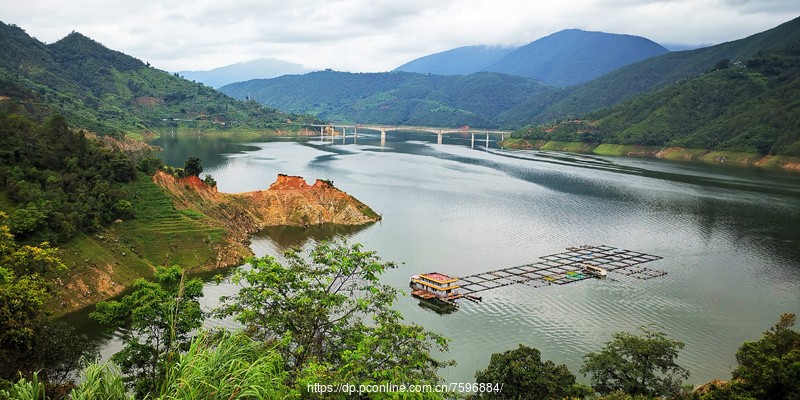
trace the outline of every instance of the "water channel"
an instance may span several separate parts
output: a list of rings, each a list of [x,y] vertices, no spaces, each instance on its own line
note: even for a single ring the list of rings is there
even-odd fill
[[[407,320],[452,339],[449,352],[439,357],[458,361],[458,365],[440,372],[448,382],[474,382],[474,372],[487,366],[491,353],[505,351],[523,344],[540,349],[543,358],[566,364],[583,382],[588,380],[577,373],[585,353],[600,349],[613,333],[656,323],[672,338],[687,344],[677,361],[693,373],[688,382],[696,384],[729,377],[736,364],[734,354],[744,340],[757,340],[784,312],[800,313],[800,174],[697,163],[539,151],[509,151],[498,148],[494,136],[488,142],[456,134],[446,135],[441,145],[434,134],[390,131],[382,145],[379,134],[359,133],[358,138],[278,138],[244,143],[222,138],[163,137],[152,143],[164,148],[160,155],[168,165],[181,166],[188,156],[199,156],[223,193],[267,189],[279,173],[333,181],[336,187],[363,201],[384,217],[381,222],[358,228],[271,228],[253,237],[252,248],[257,255],[278,255],[291,246],[310,246],[316,241],[338,233],[377,252],[383,260],[404,263],[383,276],[383,281],[407,293],[409,275],[433,271],[465,275],[539,261],[538,257],[563,251],[569,246],[606,244],[665,257],[648,265],[669,272],[665,277],[645,281],[612,274],[612,279],[583,281],[567,285],[538,288],[518,284],[484,292],[481,305],[463,301],[458,312],[441,315],[410,297],[401,297],[396,307]],[[214,307],[220,295],[233,293],[235,286],[208,284],[203,301],[206,307]]]

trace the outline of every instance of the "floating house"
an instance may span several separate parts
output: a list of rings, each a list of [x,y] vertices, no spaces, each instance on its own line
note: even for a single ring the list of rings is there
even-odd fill
[[[435,299],[443,301],[447,303],[464,296],[456,291],[460,286],[456,284],[459,279],[449,275],[441,273],[426,273],[412,276],[410,284],[413,296],[426,300]]]

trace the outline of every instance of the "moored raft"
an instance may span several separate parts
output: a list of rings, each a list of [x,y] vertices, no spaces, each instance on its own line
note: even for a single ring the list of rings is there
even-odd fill
[[[436,300],[455,305],[456,299],[465,298],[474,301],[480,301],[481,297],[475,296],[474,293],[519,283],[524,283],[535,287],[566,284],[592,278],[605,278],[610,271],[641,279],[649,279],[666,275],[667,271],[644,267],[636,267],[641,264],[662,259],[662,257],[604,245],[596,246],[585,245],[578,247],[570,247],[564,252],[540,257],[541,262],[480,273],[462,277],[458,277],[438,272],[426,273],[412,276],[410,284],[413,296],[425,300]]]

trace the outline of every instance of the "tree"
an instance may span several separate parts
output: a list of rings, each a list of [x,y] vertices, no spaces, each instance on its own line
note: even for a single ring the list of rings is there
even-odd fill
[[[590,352],[584,356],[584,363],[580,370],[585,375],[590,375],[593,388],[601,394],[609,394],[618,390],[631,395],[658,396],[671,396],[681,392],[681,381],[690,375],[688,370],[678,365],[675,361],[678,356],[678,351],[684,347],[683,343],[667,338],[664,333],[653,329],[650,325],[640,327],[641,335],[624,332],[615,333],[612,341],[607,342],[604,348],[599,352]]]
[[[155,274],[156,283],[141,279],[134,283],[134,292],[126,296],[120,301],[102,302],[97,304],[97,310],[89,316],[102,323],[126,329],[124,348],[111,358],[127,376],[126,381],[135,391],[139,397],[155,393],[170,364],[176,361],[180,351],[188,349],[192,333],[201,326],[204,319],[198,300],[202,295],[202,281],[196,278],[186,281],[183,271],[177,265],[169,268],[158,267]]]
[[[187,159],[184,165],[184,172],[186,176],[199,176],[199,174],[203,172],[203,168],[201,164],[201,159],[197,157],[192,156]]]
[[[249,260],[252,269],[240,269],[233,274],[232,282],[243,285],[237,295],[224,299],[225,305],[216,312],[222,316],[234,316],[236,321],[244,324],[255,339],[280,342],[280,350],[292,380],[313,383],[335,380],[352,383],[439,383],[437,369],[451,363],[438,361],[429,354],[430,348],[447,349],[447,340],[416,325],[409,326],[401,323],[401,315],[390,308],[397,296],[395,288],[379,283],[379,277],[386,269],[395,267],[393,263],[381,263],[375,252],[363,251],[360,244],[349,245],[343,238],[319,243],[305,258],[297,249],[285,252],[286,266],[271,257]]]
[[[45,278],[55,272],[66,268],[56,256],[57,249],[48,247],[47,243],[43,243],[38,247],[17,245],[4,222],[5,214],[0,212],[0,273],[0,381],[17,379],[20,375],[30,378],[34,372],[39,371],[38,375],[45,384],[65,383],[70,371],[77,367],[78,361],[88,348],[88,339],[63,322],[52,321],[48,318],[50,314],[44,305],[52,298],[53,290]]]
[[[501,353],[494,353],[487,368],[475,373],[476,383],[502,384],[502,392],[484,392],[479,398],[496,399],[560,399],[568,397],[582,398],[592,393],[590,387],[577,383],[575,377],[564,364],[556,366],[551,360],[542,361],[540,350],[520,344],[518,348]]]
[[[733,372],[732,377],[742,382],[740,386],[743,392],[755,398],[764,400],[791,399],[795,400],[800,399],[800,332],[790,328],[795,325],[796,315],[788,313],[781,315],[779,322],[765,332],[760,340],[755,342],[745,341],[735,355],[739,365]]]

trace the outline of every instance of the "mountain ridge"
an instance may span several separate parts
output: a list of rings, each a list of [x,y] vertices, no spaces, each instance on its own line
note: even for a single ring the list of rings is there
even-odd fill
[[[0,109],[24,114],[40,122],[55,114],[63,114],[70,126],[86,129],[101,136],[106,135],[119,139],[127,135],[137,139],[150,135],[155,131],[201,131],[217,132],[282,130],[295,131],[310,123],[320,122],[306,116],[289,115],[253,102],[237,100],[211,88],[154,68],[138,59],[108,48],[100,43],[77,32],[73,32],[56,42],[47,45],[28,35],[22,28],[0,22],[0,95],[4,100],[0,101]]]
[[[493,63],[498,61],[517,48],[515,47],[508,47],[476,45],[474,46],[464,46],[421,57],[404,64],[394,69],[393,71],[439,74],[440,75],[469,75],[473,73],[484,71]]]
[[[176,73],[186,79],[201,82],[206,85],[217,89],[222,86],[231,83],[245,81],[253,79],[268,79],[284,75],[308,73],[312,71],[299,64],[283,60],[271,58],[261,58],[257,59],[233,64],[204,71],[179,71]]]
[[[562,87],[589,81],[623,66],[648,58],[670,52],[666,48],[648,39],[638,36],[588,31],[576,29],[564,29],[518,48],[490,66],[490,70],[534,79],[550,85]]]

